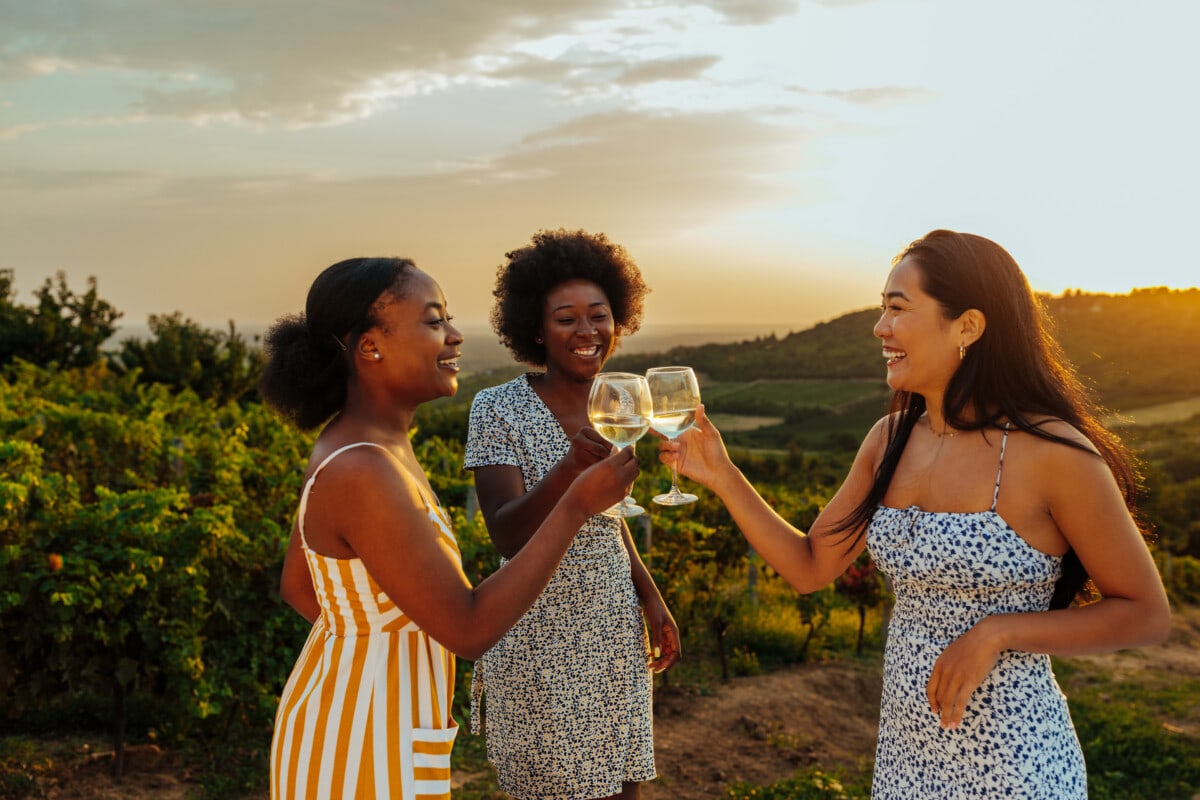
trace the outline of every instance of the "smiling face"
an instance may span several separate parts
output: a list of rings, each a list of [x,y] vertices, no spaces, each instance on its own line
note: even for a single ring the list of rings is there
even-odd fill
[[[414,268],[403,277],[402,297],[396,298],[387,292],[378,301],[377,316],[380,324],[366,332],[360,341],[360,349],[368,362],[365,367],[378,369],[394,392],[415,404],[439,397],[452,395],[457,391],[458,360],[463,337],[451,321],[445,298],[439,285],[427,274]]]
[[[597,284],[583,279],[571,279],[556,286],[547,293],[543,308],[542,333],[546,353],[545,360],[547,371],[589,382],[600,370],[616,346],[617,340],[612,313],[607,296]]]
[[[970,342],[962,329],[962,316],[957,320],[947,319],[940,303],[923,290],[920,266],[910,257],[905,257],[890,272],[883,293],[883,311],[874,329],[874,335],[882,340],[883,354],[887,364],[887,383],[892,390],[905,391],[927,397],[940,397],[960,363],[959,346]]]

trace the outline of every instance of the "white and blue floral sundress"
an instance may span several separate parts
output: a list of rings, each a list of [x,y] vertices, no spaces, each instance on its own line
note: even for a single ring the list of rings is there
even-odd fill
[[[927,512],[916,506],[900,509],[880,505],[867,530],[867,544],[874,561],[892,580],[896,601],[887,636],[880,724],[872,791],[873,800],[996,798],[1063,800],[1087,797],[1085,765],[1065,699],[1055,680],[1048,655],[1007,650],[971,698],[958,729],[943,730],[927,699],[926,688],[935,660],[951,642],[988,615],[1047,610],[1061,567],[1061,558],[1038,551],[1017,534],[996,511],[1008,429],[1004,431],[991,509],[979,513]]]
[[[522,618],[474,664],[472,723],[483,722],[488,758],[496,768],[500,789],[520,800],[588,800],[620,794],[624,782],[646,782],[656,777],[653,744],[652,682],[646,633],[619,520],[596,514],[579,530],[546,588]],[[529,491],[567,454],[571,443],[557,419],[522,375],[507,383],[482,390],[473,399],[464,463],[467,469],[490,465],[511,465],[519,468]]]

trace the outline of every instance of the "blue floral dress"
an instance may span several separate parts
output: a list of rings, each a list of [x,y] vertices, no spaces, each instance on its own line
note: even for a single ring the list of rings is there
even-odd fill
[[[474,664],[472,730],[477,732],[481,694],[486,700],[483,711],[488,757],[496,768],[501,789],[519,800],[587,800],[619,794],[623,782],[649,781],[655,778],[652,724],[652,684],[645,630],[619,520],[599,515],[590,518],[574,539],[546,588],[530,609],[493,648]],[[571,443],[555,416],[532,389],[526,376],[479,392],[472,403],[464,466],[512,465],[521,469],[527,491],[537,484],[567,452]]]
[[[970,699],[959,728],[944,731],[929,704],[925,690],[935,661],[949,644],[987,615],[1047,610],[1061,568],[1061,558],[1037,551],[1016,533],[996,511],[1008,431],[1004,431],[992,507],[977,513],[926,512],[915,506],[903,509],[880,506],[867,530],[867,545],[876,564],[892,579],[896,600],[886,645],[880,727],[872,792],[874,800],[993,798],[1065,800],[1087,797],[1085,765],[1066,701],[1055,679],[1048,655],[1007,650]]]

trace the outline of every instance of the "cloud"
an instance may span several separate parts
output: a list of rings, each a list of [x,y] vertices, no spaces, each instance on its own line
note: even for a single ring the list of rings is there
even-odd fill
[[[709,0],[700,4],[710,8],[718,13],[731,23],[741,25],[758,25],[765,24],[782,17],[789,16],[795,12],[799,4],[797,0]]]
[[[577,52],[568,57],[550,59],[527,55],[519,55],[488,71],[488,77],[503,81],[532,81],[556,87],[559,92],[575,97],[611,94],[618,88],[629,88],[660,82],[699,80],[705,71],[720,62],[720,57],[707,55],[688,56],[640,61],[633,64],[607,55],[588,54],[584,58]]]
[[[799,0],[571,0],[513,0],[501,4],[488,0],[393,1],[289,0],[208,0],[200,4],[163,3],[159,0],[98,0],[94,2],[6,3],[0,28],[0,85],[49,80],[103,81],[123,88],[109,115],[276,127],[327,125],[363,118],[413,96],[439,91],[458,84],[507,76],[566,80],[567,88],[595,90],[598,84],[619,80],[623,86],[696,77],[716,61],[712,56],[663,56],[644,62],[620,50],[621,32],[660,38],[675,25],[686,25],[686,8],[706,8],[731,25],[764,25],[795,12]],[[599,44],[614,44],[613,52],[593,52],[593,64],[580,63],[568,52],[563,65],[530,57],[523,44],[578,36],[584,47],[604,25]]]
[[[856,105],[878,107],[901,105],[926,100],[937,96],[937,92],[921,87],[890,86],[861,88],[848,90],[815,90],[804,87],[792,86],[788,90],[798,94],[835,99]]]
[[[0,172],[0,202],[12,210],[0,219],[4,262],[34,276],[63,267],[76,275],[102,274],[102,291],[132,318],[184,304],[181,310],[196,319],[254,321],[298,307],[315,270],[340,258],[363,253],[411,255],[434,272],[460,310],[484,314],[495,266],[505,251],[523,243],[536,229],[561,226],[603,230],[628,245],[671,239],[739,213],[789,202],[793,193],[780,176],[794,166],[804,140],[798,131],[743,112],[680,114],[623,111],[592,115],[540,131],[505,151],[421,175],[335,181],[295,173],[254,181],[235,176],[200,178],[152,174]],[[20,196],[20,206],[5,200]]]
[[[578,21],[601,17],[624,5],[614,0],[516,0],[502,4],[484,0],[440,0],[436,2],[320,2],[212,0],[199,5],[170,4],[152,0],[120,2],[6,4],[0,42],[0,82],[10,83],[53,75],[107,72],[127,82],[133,109],[151,115],[236,119],[265,124],[308,124],[365,115],[382,96],[421,91],[474,74],[472,59],[481,54],[506,52],[516,42],[571,30]]]
[[[698,79],[705,70],[719,63],[721,57],[708,55],[694,56],[648,61],[635,64],[624,71],[618,79],[618,83],[629,86],[665,81],[683,81]]]
[[[38,132],[48,127],[43,123],[27,123],[14,125],[0,126],[0,141],[13,140],[25,135]]]

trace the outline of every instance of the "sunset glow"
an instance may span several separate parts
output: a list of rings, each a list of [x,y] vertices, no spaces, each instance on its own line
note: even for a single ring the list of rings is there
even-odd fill
[[[1124,292],[1138,286],[1196,286],[1200,273],[1192,240],[1200,197],[1200,120],[1192,97],[1200,63],[1193,41],[1200,13],[1194,4],[1120,1],[980,4],[941,0],[706,0],[695,2],[612,0],[436,3],[210,2],[193,7],[134,0],[121,3],[5,3],[0,18],[0,267],[15,270],[23,294],[60,269],[79,287],[89,274],[130,325],[174,309],[204,323],[256,325],[300,308],[312,276],[335,259],[364,254],[409,255],[441,281],[455,313],[467,324],[486,322],[495,266],[540,227],[604,230],[637,258],[652,288],[644,328],[713,322],[797,329],[876,302],[891,256],[907,242],[938,226],[994,238],[1012,252],[1038,290]]]

